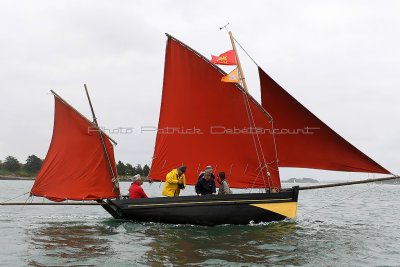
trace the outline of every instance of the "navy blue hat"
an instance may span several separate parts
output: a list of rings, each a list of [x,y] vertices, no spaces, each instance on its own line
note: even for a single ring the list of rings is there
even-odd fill
[[[183,173],[187,172],[186,171],[186,166],[182,165],[184,166],[179,167],[179,170]]]

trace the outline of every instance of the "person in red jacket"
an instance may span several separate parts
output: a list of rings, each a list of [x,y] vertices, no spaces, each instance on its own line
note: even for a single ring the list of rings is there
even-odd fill
[[[130,188],[129,189],[129,197],[130,199],[141,198],[148,198],[143,189],[141,186],[142,184],[141,176],[138,174],[133,177],[132,183]]]

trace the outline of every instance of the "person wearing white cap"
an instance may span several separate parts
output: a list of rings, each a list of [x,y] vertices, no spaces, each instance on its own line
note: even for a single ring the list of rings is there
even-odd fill
[[[210,173],[211,177],[211,179],[215,180],[215,176],[212,172],[213,170],[212,165],[211,167],[210,165],[206,167],[205,170],[206,171],[202,171],[199,176],[198,179],[199,180],[204,177],[205,172],[206,173]]]

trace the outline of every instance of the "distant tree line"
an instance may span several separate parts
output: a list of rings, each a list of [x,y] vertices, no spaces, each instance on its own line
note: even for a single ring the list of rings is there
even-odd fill
[[[27,157],[26,162],[25,164],[19,162],[18,159],[12,156],[7,156],[3,163],[0,159],[0,170],[7,172],[20,174],[24,172],[28,174],[34,175],[38,173],[44,161],[35,155],[31,155]]]
[[[133,176],[137,174],[139,174],[142,176],[148,176],[150,169],[150,168],[147,164],[142,167],[140,164],[138,164],[134,167],[129,163],[124,164],[122,161],[118,161],[117,166],[116,164],[117,174],[120,175]]]
[[[7,174],[9,173],[21,175],[37,175],[44,161],[35,155],[31,155],[27,157],[25,164],[19,162],[18,159],[12,156],[7,156],[4,161],[4,162],[0,160],[0,174]],[[128,163],[125,164],[119,160],[116,166],[117,170],[117,174],[120,176],[124,175],[127,176],[133,176],[139,174],[142,176],[148,176],[150,168],[147,164],[142,167],[141,164],[137,164],[135,167]]]

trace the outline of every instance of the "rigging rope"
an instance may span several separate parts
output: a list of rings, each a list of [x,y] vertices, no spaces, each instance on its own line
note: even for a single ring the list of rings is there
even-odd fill
[[[256,152],[257,158],[260,165],[261,166],[262,164],[260,158],[256,141],[254,137],[254,133],[251,130],[253,128],[255,128],[255,124],[250,105],[247,94],[244,90],[243,93],[244,103],[246,110],[246,111],[250,126],[250,129],[252,136],[254,145]],[[243,88],[243,79],[242,74],[239,70],[239,74],[240,82]],[[264,175],[261,168],[261,171],[264,185],[265,189],[267,188]],[[266,166],[265,158],[263,154],[262,148],[259,142],[261,152],[262,152],[264,164]],[[271,188],[270,179],[268,179],[268,183],[270,188]],[[253,184],[253,186],[258,177],[258,174]],[[258,141],[259,141],[258,134],[257,137]],[[267,178],[269,178],[268,175]],[[267,172],[268,174],[268,169]]]
[[[268,169],[268,165],[266,162],[265,155],[264,155],[260,139],[257,133],[256,134],[258,143],[260,151],[261,151],[262,158],[264,162],[264,166],[266,167],[267,171],[267,175],[269,187],[271,188],[271,183],[272,181],[272,186],[275,187],[273,180],[270,175],[268,175],[269,171]],[[253,114],[251,110],[249,100],[246,94],[245,95],[245,101],[248,103],[245,103],[247,113],[249,118],[251,116],[251,119],[255,129],[255,123]],[[275,135],[274,128],[273,120],[271,120],[272,122],[272,126],[271,124],[275,153],[275,160],[278,166],[279,161],[277,152],[277,148]],[[236,38],[232,36],[234,41],[235,41],[246,54],[254,63],[258,68],[259,66],[255,61],[243,47],[237,40]],[[257,147],[256,149],[257,157],[259,158],[258,151]],[[264,183],[265,185],[265,180],[263,172],[262,171]],[[253,137],[253,141],[255,142],[254,137],[254,133],[252,133]],[[260,164],[261,161],[262,160],[258,159]],[[250,109],[250,116],[249,115],[248,109],[249,111]],[[242,83],[242,76],[240,80]],[[241,76],[241,74],[239,71],[239,75]],[[250,118],[249,119],[250,124],[251,126]],[[226,27],[225,28],[227,31]]]
[[[250,126],[251,129],[252,127],[249,112],[248,100],[247,94],[243,91],[242,93],[243,95],[244,103],[246,110],[246,111]],[[257,158],[260,165],[261,167],[262,163],[260,159],[256,142],[254,136],[253,132],[252,135],[254,145],[256,152]],[[242,74],[239,70],[239,76],[242,87],[243,87],[242,80]],[[265,178],[263,173],[262,173],[264,185],[265,189],[266,187]],[[254,182],[252,187],[254,187],[255,182],[258,178],[258,174]]]
[[[279,160],[277,150],[277,148],[275,134],[274,129],[275,131],[274,124],[274,120],[272,120],[272,124],[273,138],[274,144],[275,154],[277,166],[279,169]]]
[[[246,54],[253,62],[257,67],[260,67],[250,55],[244,48],[237,40],[234,36],[233,38],[234,40]],[[274,128],[273,120],[271,120],[272,122],[273,138],[275,149],[276,159],[278,165],[279,163],[279,161],[277,152],[277,148],[275,135]]]
[[[31,192],[27,192],[23,194],[16,197],[11,198],[6,200],[0,203],[5,203],[20,197],[30,193]]]
[[[246,92],[243,91],[243,96],[245,103],[244,102],[246,110],[246,111],[248,118],[250,126],[250,128],[253,128],[251,122],[249,112],[250,107],[248,107],[248,102],[245,100],[248,100]],[[256,152],[257,158],[260,165],[261,167],[262,163],[259,154],[256,141],[255,140],[254,134],[252,131],[252,136],[254,145]],[[265,181],[265,178],[263,172],[262,173],[263,180],[264,184],[264,187],[267,188]],[[264,160],[264,165],[265,163],[265,158]],[[240,73],[239,71],[239,75],[241,75]]]
[[[255,61],[249,54],[241,45],[236,39],[236,38],[233,37],[234,40],[241,48],[246,54],[254,63],[258,68],[259,66]]]
[[[256,130],[256,135],[259,147],[260,147],[261,154],[263,159],[264,166],[266,167],[267,171],[267,176],[270,189],[271,187],[271,181],[273,186],[274,188],[275,186],[272,179],[270,175],[268,175],[269,171],[268,168],[268,164],[266,163],[265,154],[264,156],[262,145],[259,137]],[[249,107],[251,118],[253,122],[254,128],[255,129],[256,127],[254,118],[247,95],[246,96],[246,100]]]

